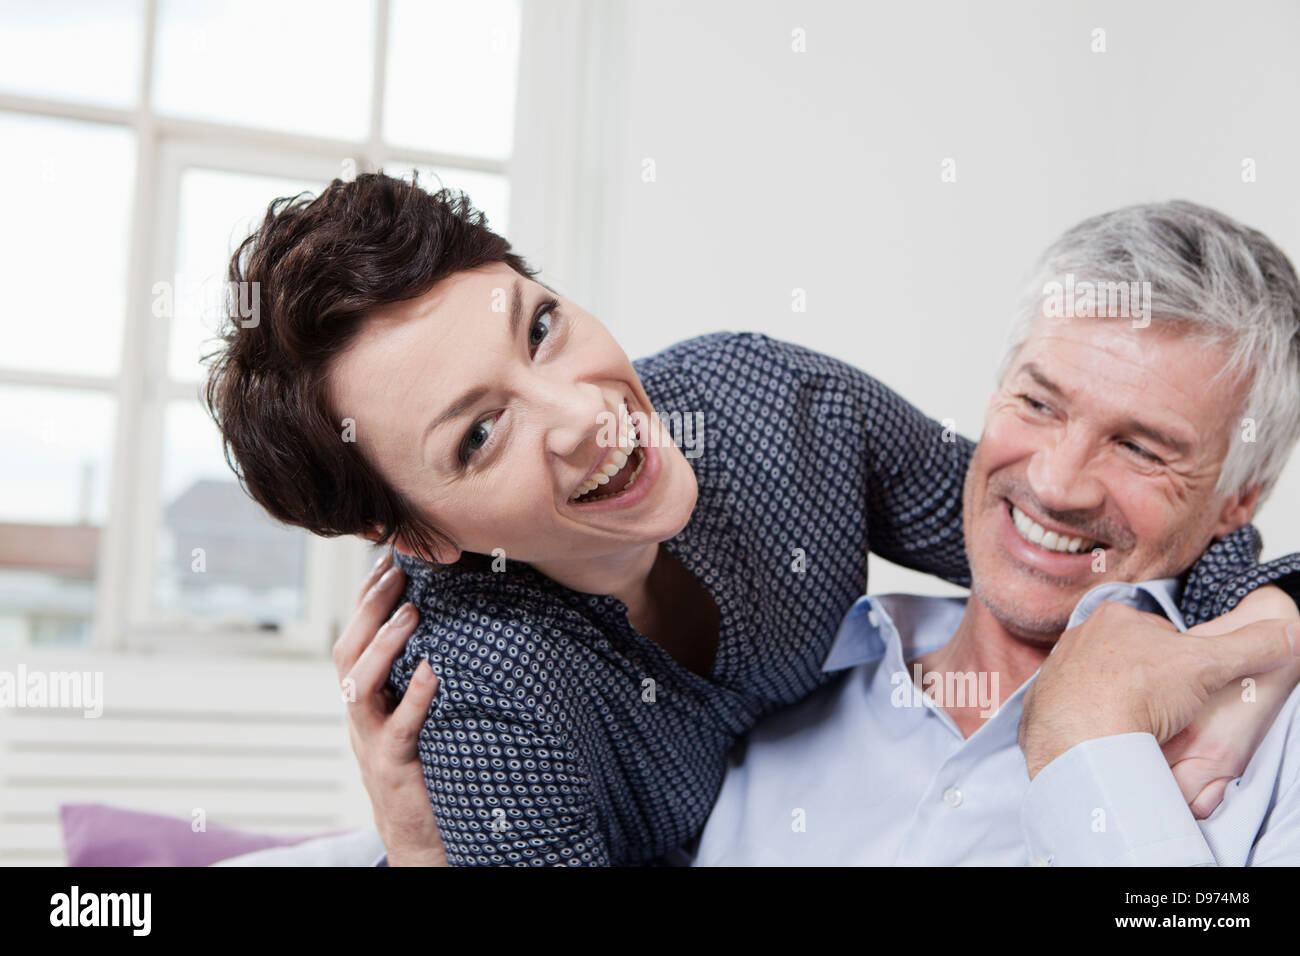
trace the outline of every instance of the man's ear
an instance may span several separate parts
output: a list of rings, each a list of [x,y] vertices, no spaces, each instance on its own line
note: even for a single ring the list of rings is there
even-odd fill
[[[1228,535],[1251,521],[1258,501],[1261,486],[1257,485],[1228,497],[1224,503],[1218,522],[1213,532],[1213,537],[1217,539]]]

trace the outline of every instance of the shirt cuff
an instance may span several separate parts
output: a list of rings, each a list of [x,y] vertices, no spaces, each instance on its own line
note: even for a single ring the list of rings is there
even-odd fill
[[[1153,735],[1142,733],[1130,733],[1099,738],[1076,745],[1043,768],[1031,782],[1022,805],[1021,826],[1034,865],[1069,866],[1184,866],[1215,865],[1216,861],[1179,788]]]

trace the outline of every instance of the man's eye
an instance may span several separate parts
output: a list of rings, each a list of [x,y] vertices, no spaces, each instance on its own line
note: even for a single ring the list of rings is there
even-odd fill
[[[1163,464],[1163,460],[1133,442],[1125,440],[1120,443],[1120,445],[1130,450],[1144,460],[1156,464]]]
[[[1050,411],[1049,407],[1028,395],[1023,394],[1018,397],[1033,411],[1041,413]]]
[[[462,445],[461,458],[462,462],[466,462],[472,454],[484,446],[490,437],[492,428],[495,423],[493,419],[484,419],[474,424],[468,432]]]
[[[528,339],[529,339],[530,354],[534,353],[550,333],[552,319],[550,314],[551,308],[544,312],[539,314],[530,327]]]

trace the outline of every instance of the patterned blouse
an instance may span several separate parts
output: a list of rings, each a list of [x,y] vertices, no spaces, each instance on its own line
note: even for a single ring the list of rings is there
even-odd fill
[[[721,611],[717,655],[708,680],[692,672],[628,624],[625,605],[613,597],[578,593],[513,560],[498,572],[480,555],[438,568],[398,554],[422,620],[391,671],[391,683],[403,694],[420,659],[428,659],[442,682],[417,742],[425,781],[452,865],[631,865],[661,860],[700,834],[721,785],[727,752],[761,717],[803,699],[829,679],[820,668],[846,611],[867,588],[867,549],[888,560],[968,587],[960,497],[973,443],[936,423],[872,377],[839,360],[757,334],[718,333],[688,340],[634,365],[659,416],[703,414],[702,455],[688,459],[698,479],[698,503],[683,532],[663,544],[703,585]],[[1258,566],[1259,535],[1250,525],[1215,544],[1188,574],[1181,605],[1190,625],[1223,613],[1255,587],[1300,573],[1300,554]]]

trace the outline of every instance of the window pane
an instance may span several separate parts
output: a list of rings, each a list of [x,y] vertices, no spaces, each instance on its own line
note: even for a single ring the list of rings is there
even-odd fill
[[[82,643],[89,642],[99,538],[107,511],[115,411],[114,400],[106,394],[0,385],[0,446],[5,449],[6,468],[0,469],[0,647],[48,643]]]
[[[0,0],[0,89],[20,94],[127,108],[136,106],[140,82],[141,40],[143,29],[143,0]]]
[[[393,0],[390,16],[390,40],[385,91],[384,136],[390,143],[444,152],[503,159],[509,156],[512,140],[519,43],[520,17],[518,0]]]
[[[485,213],[490,228],[499,235],[508,236],[509,183],[505,176],[477,171],[458,169],[420,164],[415,166],[398,163],[387,165],[385,171],[394,176],[401,176],[409,181],[413,169],[418,173],[420,187],[432,193],[443,186],[465,192],[470,198],[474,206]]]
[[[373,0],[229,0],[220,4],[202,0],[161,0],[159,14],[154,100],[159,111],[200,119],[300,133],[360,140],[368,133],[373,70],[375,13]]]
[[[0,353],[0,366],[73,373],[112,374],[119,364],[127,282],[127,252],[134,170],[134,136],[124,128],[0,113],[0,180],[8,184],[3,200],[4,228],[0,230],[0,274],[5,286],[4,348]]]
[[[156,608],[160,611],[269,626],[301,617],[307,533],[278,524],[243,492],[222,456],[219,432],[198,403],[174,402],[165,413],[162,489],[163,520],[157,544]]]
[[[198,380],[205,376],[199,356],[213,349],[220,324],[228,262],[234,250],[263,219],[268,205],[276,197],[297,195],[305,190],[317,195],[324,184],[193,168],[182,171],[180,185],[177,273],[173,281],[173,318],[169,349],[169,376],[182,381]]]

